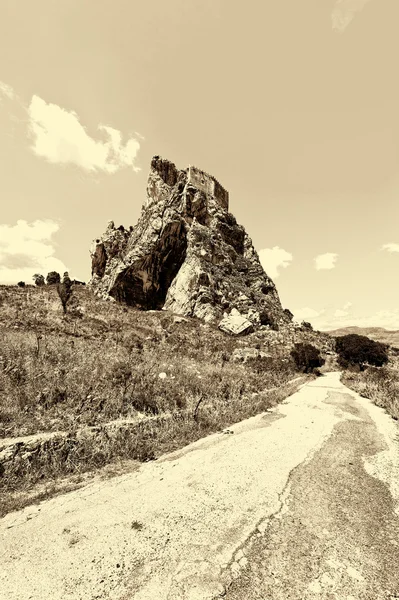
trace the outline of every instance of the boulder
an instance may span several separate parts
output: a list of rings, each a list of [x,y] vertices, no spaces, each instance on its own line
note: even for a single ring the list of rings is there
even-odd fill
[[[253,324],[246,318],[241,315],[233,314],[225,316],[219,324],[219,329],[223,331],[232,335],[241,335],[250,333],[253,329]]]
[[[270,354],[253,347],[245,347],[241,348],[236,348],[232,354],[232,358],[233,362],[247,362],[248,360],[260,358],[270,358],[271,356]]]

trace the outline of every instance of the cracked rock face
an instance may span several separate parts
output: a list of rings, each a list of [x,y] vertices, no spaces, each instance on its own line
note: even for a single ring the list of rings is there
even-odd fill
[[[105,233],[93,243],[91,250],[92,264],[92,278],[90,284],[98,295],[114,299],[144,310],[164,308],[181,315],[198,317],[212,323],[223,323],[224,330],[229,331],[229,321],[233,324],[230,332],[234,334],[249,332],[251,328],[266,325],[276,328],[289,320],[281,305],[275,285],[264,271],[250,239],[244,229],[228,211],[228,192],[211,176],[193,167],[179,171],[173,163],[156,156],[152,159],[147,188],[147,199],[136,227],[126,230],[123,226],[116,228],[111,220]],[[238,326],[240,318],[245,327]]]

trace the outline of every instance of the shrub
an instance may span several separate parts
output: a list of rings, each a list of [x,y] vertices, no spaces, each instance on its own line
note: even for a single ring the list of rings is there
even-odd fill
[[[305,321],[304,320],[301,324],[302,329],[305,329],[313,331],[313,327],[312,327],[311,323]]]
[[[319,349],[310,344],[304,343],[296,343],[292,352],[291,350],[291,355],[294,360],[297,367],[300,371],[307,373],[313,372],[320,367],[325,363],[325,359],[321,357]]]
[[[17,283],[18,287],[24,288],[26,284],[25,283],[24,281],[21,281]]]
[[[67,272],[65,272],[62,283],[57,283],[57,292],[61,302],[64,313],[65,315],[67,311],[67,305],[72,295],[72,283]]]
[[[45,279],[43,275],[39,274],[34,274],[33,277],[32,277],[36,286],[40,287],[44,285],[45,285]]]
[[[46,281],[47,285],[50,285],[59,284],[61,280],[60,274],[58,272],[52,271],[47,274]]]
[[[364,336],[356,334],[349,334],[336,339],[336,351],[339,357],[339,364],[345,368],[351,365],[358,365],[363,371],[369,365],[380,367],[388,362],[387,345],[381,343]]]

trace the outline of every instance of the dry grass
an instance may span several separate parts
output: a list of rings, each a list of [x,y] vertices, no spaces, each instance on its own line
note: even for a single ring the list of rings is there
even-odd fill
[[[34,289],[27,293],[16,288],[8,288],[0,305],[0,437],[12,437],[46,431],[69,431],[78,427],[100,425],[114,419],[135,417],[139,414],[163,414],[193,408],[200,399],[205,403],[214,399],[239,400],[257,390],[273,387],[290,378],[293,372],[292,364],[270,359],[261,370],[230,362],[232,352],[241,342],[226,336],[217,330],[194,320],[175,323],[172,315],[162,312],[146,313],[94,299],[88,290],[78,290],[83,317],[63,317],[53,289]]]
[[[370,399],[377,405],[383,407],[395,420],[399,419],[399,367],[393,363],[393,366],[380,368],[370,367],[363,372],[356,373],[346,372],[342,378],[343,383],[361,395]]]
[[[71,313],[65,317],[54,287],[22,288],[1,286],[0,294],[0,439],[59,431],[63,434],[33,446],[16,445],[14,455],[3,464],[0,488],[15,495],[20,490],[67,475],[78,475],[122,459],[150,460],[269,408],[294,391],[295,385],[283,385],[295,376],[294,366],[288,356],[290,350],[279,345],[276,355],[239,364],[231,360],[234,349],[251,343],[250,338],[231,338],[218,330],[195,319],[181,320],[166,312],[145,312],[97,299],[85,288],[76,288]],[[256,335],[256,346],[270,351],[270,342]]]

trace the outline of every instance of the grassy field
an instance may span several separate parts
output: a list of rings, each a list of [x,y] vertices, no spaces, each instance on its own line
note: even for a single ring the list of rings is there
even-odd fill
[[[259,332],[245,338],[233,338],[196,319],[184,319],[163,311],[144,312],[95,298],[87,287],[76,287],[68,315],[64,316],[55,288],[51,286],[19,288],[15,286],[1,286],[0,295],[0,491],[15,492],[41,482],[102,467],[120,459],[152,460],[161,454],[183,446],[209,433],[219,431],[238,421],[268,409],[295,391],[299,381],[289,383],[297,374],[289,354],[290,344],[281,344],[281,334],[273,331]],[[248,346],[269,355],[242,362],[233,361],[234,352]],[[304,336],[316,335],[305,331]]]

